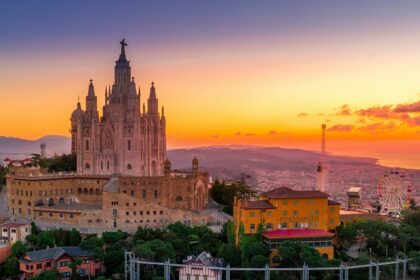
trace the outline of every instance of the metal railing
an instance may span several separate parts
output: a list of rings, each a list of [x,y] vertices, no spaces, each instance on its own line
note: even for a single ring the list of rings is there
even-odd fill
[[[191,265],[179,264],[172,263],[168,260],[163,263],[159,262],[154,262],[142,261],[135,257],[133,253],[126,251],[125,254],[125,280],[140,280],[145,279],[141,273],[141,265],[156,266],[163,268],[163,276],[165,280],[171,280],[171,268],[181,268],[185,267],[212,270],[216,271],[222,274],[225,280],[231,280],[231,272],[244,272],[246,271],[259,272],[264,274],[264,280],[270,280],[270,274],[273,272],[293,272],[300,273],[302,280],[310,280],[310,272],[323,271],[333,271],[337,275],[339,280],[349,280],[349,276],[352,270],[361,269],[368,269],[368,280],[379,280],[381,273],[381,267],[390,266],[395,266],[394,280],[408,280],[407,278],[408,264],[413,260],[408,258],[396,258],[395,260],[386,262],[375,262],[371,261],[369,264],[359,265],[351,265],[349,266],[344,263],[336,267],[311,267],[305,264],[301,267],[292,268],[276,267],[277,268],[271,267],[267,264],[263,267],[257,268],[230,267],[230,265],[223,267],[215,267]]]

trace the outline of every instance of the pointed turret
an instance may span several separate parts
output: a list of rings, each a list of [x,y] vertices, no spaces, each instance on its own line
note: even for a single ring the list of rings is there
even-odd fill
[[[157,100],[154,84],[154,82],[151,83],[150,94],[148,100],[148,114],[154,115],[158,115],[158,98]]]
[[[88,92],[86,99],[86,112],[90,113],[94,113],[93,114],[97,112],[97,98],[95,94],[93,82],[92,78],[90,81]]]

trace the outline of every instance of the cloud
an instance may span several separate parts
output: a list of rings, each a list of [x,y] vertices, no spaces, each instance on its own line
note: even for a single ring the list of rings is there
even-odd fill
[[[354,126],[352,125],[345,125],[337,124],[339,125],[335,125],[327,129],[328,131],[333,132],[349,132],[353,130],[354,128]]]
[[[339,108],[337,113],[336,114],[336,115],[343,116],[347,116],[352,114],[352,111],[348,104],[345,104],[343,105]]]
[[[278,134],[278,132],[274,130],[271,130],[266,133],[268,134],[274,135]]]
[[[387,122],[389,123],[382,122],[378,122],[376,123],[375,123],[364,126],[358,128],[359,131],[374,133],[387,131],[395,129],[398,126],[393,122]]]
[[[301,117],[307,117],[308,115],[308,113],[300,112],[302,113],[300,113],[296,116]]]
[[[256,136],[256,134],[252,133],[246,133],[245,136],[250,137]]]
[[[239,131],[235,133],[235,136],[241,136],[241,132]]]
[[[399,104],[394,108],[394,112],[401,113],[405,113],[414,112],[412,113],[416,112],[416,113],[420,112],[420,100],[418,101],[413,103]]]
[[[219,135],[213,135],[212,137],[216,139],[219,138]]]

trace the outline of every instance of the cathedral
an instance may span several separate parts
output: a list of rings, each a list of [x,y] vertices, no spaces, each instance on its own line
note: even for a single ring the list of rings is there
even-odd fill
[[[125,52],[126,42],[121,40],[121,52],[114,68],[114,84],[105,89],[105,104],[100,118],[97,106],[97,98],[92,80],[91,79],[86,98],[86,109],[82,109],[79,102],[71,117],[72,153],[77,154],[77,172],[83,174],[118,174],[136,176],[161,176],[164,172],[164,162],[166,158],[166,124],[163,106],[159,114],[158,101],[155,87],[152,81],[149,96],[147,100],[147,107],[143,104],[143,110],[141,113],[141,98],[140,87],[137,91],[135,81],[131,74],[130,61],[127,60]]]
[[[97,98],[92,79],[89,86],[84,110],[78,101],[77,108],[71,113],[71,152],[75,154],[77,159],[77,172],[69,172],[49,173],[39,167],[11,167],[7,178],[7,188],[8,206],[11,216],[18,220],[34,221],[42,228],[56,227],[69,228],[76,228],[83,232],[94,233],[120,229],[132,233],[139,227],[164,227],[171,223],[179,221],[187,225],[202,225],[211,223],[213,218],[209,213],[208,204],[209,174],[200,170],[197,157],[192,158],[190,171],[177,171],[171,169],[171,163],[166,156],[166,123],[163,108],[159,111],[155,86],[152,82],[146,106],[141,104],[141,94],[131,74],[130,61],[127,60],[125,50],[127,44],[122,39],[120,53],[114,69],[115,73],[114,84],[105,89],[105,100],[101,117],[97,108]]]

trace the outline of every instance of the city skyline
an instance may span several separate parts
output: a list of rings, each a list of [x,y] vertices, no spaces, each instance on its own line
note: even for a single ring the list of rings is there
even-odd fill
[[[280,146],[320,149],[320,124],[327,123],[327,151],[351,154],[373,152],[416,153],[420,144],[420,49],[420,39],[412,36],[420,23],[418,16],[420,5],[395,3],[384,1],[343,3],[325,2],[321,4],[310,3],[274,2],[258,4],[246,1],[226,3],[218,2],[197,5],[193,2],[159,4],[151,1],[129,2],[123,4],[71,2],[49,3],[42,1],[35,3],[24,3],[34,7],[21,10],[18,3],[5,2],[0,12],[0,32],[3,38],[0,49],[0,95],[3,101],[0,135],[34,139],[50,134],[69,136],[68,117],[79,99],[86,95],[91,77],[98,97],[99,109],[104,103],[104,91],[113,75],[108,66],[117,59],[118,41],[125,37],[128,43],[127,56],[131,61],[136,83],[141,87],[143,104],[146,100],[150,83],[155,82],[160,101],[164,104],[168,117],[168,148],[231,144]],[[54,18],[55,25],[50,24],[52,18],[44,18],[44,13]]]

